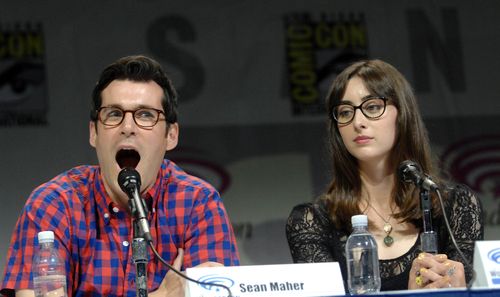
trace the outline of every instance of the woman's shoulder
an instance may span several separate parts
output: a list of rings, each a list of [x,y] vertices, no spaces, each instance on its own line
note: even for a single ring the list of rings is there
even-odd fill
[[[448,181],[444,184],[446,191],[454,193],[471,193],[473,192],[471,188],[465,184]]]
[[[448,182],[445,186],[445,191],[448,197],[449,203],[457,204],[461,204],[480,203],[474,192],[470,187],[464,184],[458,183],[454,183]]]
[[[298,204],[293,207],[291,212],[289,216],[289,221],[293,220],[310,221],[316,221],[321,222],[325,224],[329,224],[331,222],[327,208],[326,202],[321,199],[317,199],[316,201],[312,202],[307,202]]]
[[[479,217],[482,217],[482,213],[483,211],[481,202],[479,198],[470,187],[464,184],[458,183],[448,183],[446,187],[444,192],[446,196],[444,203],[445,207],[448,211],[448,215],[456,215],[461,216],[466,214],[471,215],[475,214]]]

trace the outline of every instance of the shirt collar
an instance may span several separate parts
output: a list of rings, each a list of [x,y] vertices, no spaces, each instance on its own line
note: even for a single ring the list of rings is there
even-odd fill
[[[151,198],[153,200],[157,200],[156,198],[160,196],[162,193],[162,191],[170,176],[170,172],[167,168],[169,160],[164,159],[161,166],[154,184],[143,196],[143,198],[147,200]]]
[[[170,176],[170,171],[167,169],[169,161],[165,159],[160,167],[156,180],[154,184],[149,190],[145,192],[142,196],[146,202],[149,212],[148,212],[150,216],[155,211],[156,203],[155,203],[162,194],[162,189],[164,189],[164,183],[166,184]],[[103,181],[100,167],[97,167],[96,174],[96,181],[94,184],[94,194],[97,205],[101,214],[111,213],[115,207],[122,210],[127,211],[129,209],[123,210],[118,204],[113,201],[106,191]]]

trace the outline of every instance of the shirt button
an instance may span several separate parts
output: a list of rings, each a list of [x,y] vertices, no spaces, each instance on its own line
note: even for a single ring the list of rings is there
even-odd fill
[[[104,213],[104,218],[108,219],[110,217],[109,213]]]
[[[119,208],[115,206],[114,208],[113,206],[113,211],[114,213],[118,213],[119,212]]]
[[[122,242],[123,246],[128,247],[129,246],[129,242],[128,241],[124,241]]]

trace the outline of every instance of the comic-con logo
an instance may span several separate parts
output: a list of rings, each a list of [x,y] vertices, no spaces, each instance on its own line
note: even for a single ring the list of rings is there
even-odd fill
[[[368,40],[364,14],[360,13],[349,13],[323,14],[317,19],[307,13],[295,13],[285,16],[285,37],[288,91],[288,95],[291,99],[292,105],[292,111],[294,115],[311,115],[324,113],[324,101],[329,85],[335,76],[348,65],[355,61],[368,58]]]
[[[44,55],[44,43],[43,32],[41,24],[21,23],[13,24],[0,24],[0,125],[8,126],[13,125],[41,125],[46,124],[47,120],[48,104]]]

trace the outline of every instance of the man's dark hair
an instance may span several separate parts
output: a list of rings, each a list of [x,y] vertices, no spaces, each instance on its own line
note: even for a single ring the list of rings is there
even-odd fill
[[[98,118],[98,110],[101,106],[102,102],[101,92],[114,80],[127,80],[141,82],[155,81],[164,91],[164,96],[162,100],[162,106],[164,110],[167,123],[177,123],[177,95],[172,83],[158,62],[148,57],[140,55],[135,56],[129,56],[121,58],[106,67],[102,72],[92,92],[92,105],[90,115],[91,121],[96,122]]]

